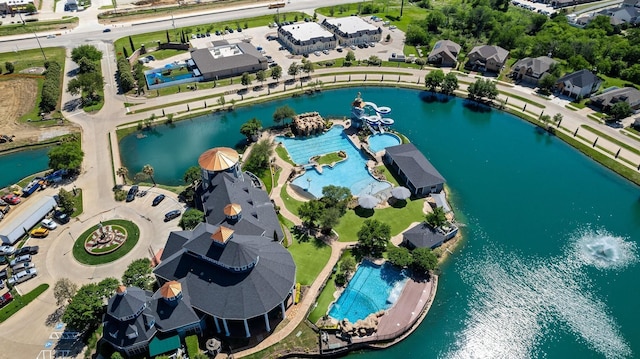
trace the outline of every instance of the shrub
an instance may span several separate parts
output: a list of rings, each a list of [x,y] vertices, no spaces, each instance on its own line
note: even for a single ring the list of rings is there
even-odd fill
[[[121,189],[116,189],[115,191],[114,189],[114,194],[115,200],[120,202],[125,200],[127,195],[127,192]]]
[[[129,61],[122,57],[119,57],[117,65],[117,78],[121,88],[124,93],[131,91],[135,86],[135,80],[133,76],[131,71],[131,67]]]
[[[49,61],[45,63],[46,72],[44,74],[45,78],[43,84],[41,99],[39,106],[42,112],[50,112],[56,109],[60,93],[61,68],[58,63]]]

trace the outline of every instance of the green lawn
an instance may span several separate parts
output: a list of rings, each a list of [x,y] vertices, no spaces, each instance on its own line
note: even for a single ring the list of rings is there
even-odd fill
[[[615,78],[604,75],[599,73],[598,76],[602,78],[604,81],[600,88],[601,89],[603,90],[613,86],[621,88],[626,87],[627,85],[635,87],[635,85],[631,82],[623,80],[619,78]]]
[[[21,24],[7,24],[0,27],[0,36],[4,36],[24,34],[34,34],[34,32],[39,32],[49,30],[63,29],[78,23],[79,19],[76,17],[72,17],[66,19],[45,21],[27,22],[25,25]]]
[[[29,50],[15,51],[0,53],[0,64],[4,67],[4,63],[8,61],[13,63],[15,68],[15,73],[19,73],[22,70],[32,67],[43,67],[45,61],[41,52],[40,49],[31,49]],[[65,49],[62,47],[50,47],[48,48],[43,48],[44,53],[48,61],[55,61],[61,65],[63,71],[64,71],[65,57]]]
[[[388,181],[394,185],[394,187],[400,186],[400,185],[394,173],[390,172],[386,165],[382,165],[375,168],[384,175],[387,181]]]
[[[423,209],[424,199],[413,200],[409,199],[406,202],[406,206],[399,208],[390,207],[382,209],[375,209],[372,216],[366,217],[368,211],[363,211],[359,208],[347,210],[347,213],[342,217],[338,226],[334,229],[340,236],[339,240],[342,242],[352,242],[357,241],[357,233],[366,219],[376,219],[391,226],[391,236],[395,236],[408,227],[413,222],[418,222],[424,219]]]
[[[296,165],[290,157],[286,149],[283,145],[278,145],[275,147],[275,151],[278,156],[286,162],[292,165],[292,166],[296,166]]]
[[[86,231],[76,239],[73,248],[73,254],[75,259],[84,264],[91,265],[96,265],[108,263],[117,260],[129,252],[138,242],[140,232],[138,227],[132,222],[125,220],[110,220],[101,223],[104,225],[118,225],[124,227],[127,232],[127,239],[123,245],[117,250],[111,253],[100,256],[95,256],[86,252],[84,248],[84,244],[89,235],[98,228],[98,223]]]
[[[72,218],[74,218],[81,214],[82,214],[83,210],[82,189],[78,188],[76,188],[76,195],[73,200],[74,200],[74,206],[75,210],[74,211],[71,215]]]
[[[291,253],[296,264],[296,280],[302,285],[311,285],[329,260],[331,253],[331,248],[323,242],[312,238],[301,241],[294,236],[294,242],[287,248]]]
[[[391,25],[396,25],[401,31],[406,31],[410,23],[414,20],[423,20],[427,13],[427,10],[414,5],[408,2],[404,2],[403,15],[400,19],[400,14],[401,0],[388,0],[388,6],[385,7],[386,0],[376,0],[365,3],[369,4],[373,4],[377,11],[371,14],[362,15],[368,17],[375,15],[389,21]],[[331,16],[331,10],[333,7],[333,17],[345,17],[358,12],[365,2],[356,2],[354,3],[324,7],[316,9],[317,13],[327,16]],[[382,22],[377,22],[375,26],[382,26]]]
[[[278,345],[273,345],[259,352],[243,357],[249,359],[255,359],[278,358],[290,351],[302,352],[307,351],[318,351],[318,334],[308,325],[304,322],[302,322],[288,336],[278,342]]]
[[[288,184],[284,184],[281,189],[280,196],[288,211],[297,216],[298,214],[298,209],[303,202],[297,200],[289,196],[286,191],[287,185]]]
[[[331,153],[320,156],[317,160],[318,164],[323,165],[331,165],[331,164],[339,162],[346,159],[340,156],[339,156],[337,152],[333,152],[335,153]]]
[[[40,285],[28,293],[22,296],[17,294],[15,290],[11,291],[14,297],[13,301],[8,304],[1,309],[0,310],[0,323],[6,320],[21,309],[37,298],[41,294],[49,288],[49,284],[44,283]]]
[[[308,320],[315,324],[323,315],[327,314],[329,305],[335,300],[334,295],[336,288],[334,279],[335,275],[334,273],[328,280],[326,285],[323,290],[318,297],[316,301],[316,305],[313,311],[309,315]],[[353,256],[350,250],[345,250],[342,254],[336,266],[339,267],[340,264],[345,258]]]

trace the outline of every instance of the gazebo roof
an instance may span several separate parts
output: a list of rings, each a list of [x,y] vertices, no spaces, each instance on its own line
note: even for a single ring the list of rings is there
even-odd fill
[[[223,244],[225,244],[229,238],[233,235],[234,231],[231,229],[224,226],[220,226],[211,236],[212,239],[217,242]]]
[[[231,148],[225,147],[217,147],[206,151],[200,155],[198,162],[201,168],[209,171],[213,171],[217,172],[226,170],[234,166],[239,160],[239,154]]]
[[[179,282],[175,281],[169,281],[164,284],[160,289],[160,293],[162,297],[166,299],[170,299],[179,296],[182,291],[182,286]]]
[[[242,210],[242,208],[240,204],[234,203],[230,203],[224,207],[223,211],[226,216],[236,216],[240,214]]]

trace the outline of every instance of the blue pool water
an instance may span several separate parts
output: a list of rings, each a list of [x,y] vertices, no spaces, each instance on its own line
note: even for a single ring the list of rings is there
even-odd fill
[[[170,75],[166,76],[162,73],[171,70],[175,70],[185,66],[183,65],[177,65],[175,66],[162,68],[157,71],[152,72],[145,74],[146,80],[149,86],[175,81],[191,78],[193,77],[193,73],[189,72],[190,73],[175,75]]]
[[[393,306],[405,285],[407,279],[403,273],[388,263],[378,266],[368,261],[364,261],[358,268],[356,272],[339,298],[332,306],[328,315],[337,320],[347,319],[352,323],[365,318],[369,315],[380,310],[385,310]]]
[[[348,187],[353,195],[373,194],[390,187],[389,183],[376,180],[368,171],[366,167],[367,160],[347,137],[342,126],[335,126],[324,134],[312,137],[296,138],[279,137],[275,139],[284,145],[294,162],[298,164],[308,164],[311,157],[343,150],[347,155],[346,160],[338,163],[332,168],[328,166],[324,166],[321,174],[314,168],[310,168],[301,176],[294,179],[292,183],[305,190],[317,197],[322,197],[322,188],[329,185]]]
[[[368,141],[370,149],[375,153],[383,150],[388,147],[395,146],[401,144],[401,140],[396,135],[389,133],[383,133],[381,134],[376,134],[368,137]]]

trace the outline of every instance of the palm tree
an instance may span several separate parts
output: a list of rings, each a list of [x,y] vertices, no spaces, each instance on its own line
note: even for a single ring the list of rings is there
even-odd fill
[[[116,173],[117,175],[122,177],[123,181],[123,184],[127,185],[126,184],[126,178],[128,174],[128,172],[127,168],[123,167],[119,167]]]
[[[446,218],[445,213],[442,207],[438,207],[434,208],[433,212],[427,214],[426,217],[426,222],[434,228],[441,226],[446,223]]]
[[[153,177],[154,172],[154,168],[149,164],[147,164],[143,166],[142,172],[147,175],[149,176],[152,181],[154,186],[156,186],[156,183]]]

